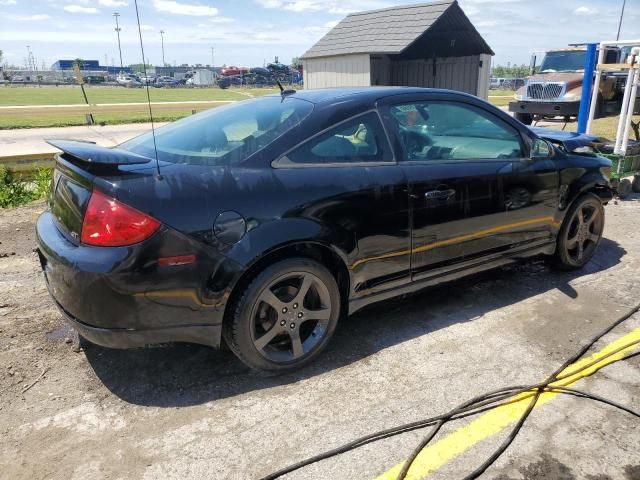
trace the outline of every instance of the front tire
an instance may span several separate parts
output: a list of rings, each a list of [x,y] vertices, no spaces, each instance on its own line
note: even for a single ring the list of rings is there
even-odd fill
[[[298,369],[311,361],[325,348],[336,328],[341,310],[341,297],[336,280],[328,270],[317,262],[304,258],[294,258],[275,263],[258,274],[230,306],[231,314],[223,328],[223,336],[228,346],[241,361],[253,369],[280,372]]]
[[[525,125],[531,125],[533,122],[533,115],[528,113],[515,112],[514,116],[516,120],[518,120]]]
[[[631,194],[633,189],[632,182],[628,178],[624,178],[620,180],[620,181],[617,187],[617,192],[620,199],[624,199],[628,198]]]
[[[599,198],[592,194],[585,194],[578,198],[568,211],[559,233],[554,260],[555,265],[564,270],[578,269],[586,265],[593,256],[601,240],[604,227],[604,208]]]

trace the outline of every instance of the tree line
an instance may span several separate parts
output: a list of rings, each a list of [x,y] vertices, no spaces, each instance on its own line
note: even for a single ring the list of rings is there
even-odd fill
[[[524,64],[518,65],[512,65],[509,63],[505,66],[501,65],[497,65],[492,68],[492,76],[502,78],[522,78],[528,76],[530,73],[530,67]]]

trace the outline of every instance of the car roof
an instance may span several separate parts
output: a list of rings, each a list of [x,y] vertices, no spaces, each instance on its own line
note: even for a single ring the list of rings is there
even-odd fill
[[[442,89],[411,87],[351,87],[349,88],[335,88],[300,90],[290,94],[291,97],[302,99],[317,104],[331,104],[338,100],[344,100],[346,99],[360,101],[364,103],[373,103],[382,98],[403,94],[440,93],[457,94],[461,96],[470,96],[462,92]],[[269,96],[280,96],[278,94]]]

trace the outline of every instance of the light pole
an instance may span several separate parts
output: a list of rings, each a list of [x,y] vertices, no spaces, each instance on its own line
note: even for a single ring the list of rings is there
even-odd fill
[[[619,23],[616,40],[619,40],[623,18],[624,13],[626,4],[626,0],[623,0],[622,10],[621,11]]]
[[[165,59],[164,42],[164,30],[160,30],[161,39],[162,51],[162,66],[165,67],[166,65]]]
[[[215,64],[214,47],[211,47],[211,57],[212,61],[211,65],[213,71],[214,70]]]
[[[121,29],[119,26],[118,17],[121,15],[117,12],[114,12],[113,15],[115,19],[116,25],[115,32],[116,30],[117,36],[120,59],[121,73],[123,69],[123,64],[121,47],[120,34]]]

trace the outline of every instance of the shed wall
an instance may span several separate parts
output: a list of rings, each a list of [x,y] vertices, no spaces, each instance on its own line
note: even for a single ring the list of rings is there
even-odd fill
[[[491,66],[492,56],[488,54],[480,54],[480,61],[482,62],[479,73],[478,82],[477,96],[486,100],[488,100],[488,95],[490,82],[491,70]]]
[[[304,87],[308,89],[353,86],[371,86],[371,71],[369,54],[356,54],[354,55],[345,55],[306,59],[303,62]]]
[[[480,54],[461,57],[450,57],[431,59],[397,60],[391,60],[391,66],[390,85],[401,86],[413,86],[449,89],[477,95],[479,91],[481,71],[485,68],[480,66]]]

